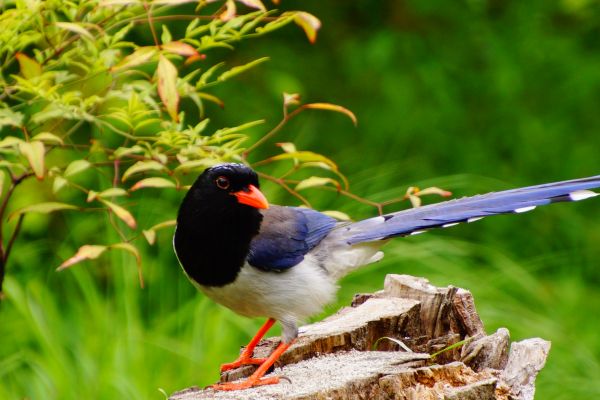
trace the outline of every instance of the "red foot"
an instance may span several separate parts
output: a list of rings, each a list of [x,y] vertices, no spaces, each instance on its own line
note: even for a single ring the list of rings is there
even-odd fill
[[[249,378],[244,381],[236,383],[221,383],[213,385],[210,387],[216,390],[227,391],[242,390],[258,386],[275,384],[279,383],[279,377],[267,377],[269,378],[255,379],[256,380]]]
[[[262,378],[268,370],[290,346],[293,341],[289,343],[281,342],[273,352],[258,368],[253,374],[244,381],[236,383],[226,383],[216,384],[211,387],[217,390],[241,390],[263,385],[275,384],[279,382],[279,377],[274,377]]]
[[[222,364],[220,367],[220,371],[223,372],[233,369],[237,368],[243,365],[259,365],[263,364],[266,360],[266,358],[244,358],[240,357],[235,361],[230,363]]]

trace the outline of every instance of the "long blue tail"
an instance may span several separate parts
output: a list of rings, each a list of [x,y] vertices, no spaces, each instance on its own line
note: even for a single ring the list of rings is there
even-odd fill
[[[471,222],[492,215],[514,213],[520,213],[532,210],[538,206],[558,202],[583,200],[599,194],[589,190],[600,187],[600,175],[591,177],[496,192],[453,200],[426,206],[401,211],[360,221],[348,226],[348,232],[352,233],[346,241],[350,244],[387,239],[398,236],[403,236],[420,233],[431,228],[447,227],[464,222]]]

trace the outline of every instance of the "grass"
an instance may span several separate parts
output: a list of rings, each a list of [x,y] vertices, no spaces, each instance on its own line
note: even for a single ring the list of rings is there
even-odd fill
[[[294,141],[299,149],[315,150],[333,158],[348,175],[354,192],[380,201],[403,194],[408,185],[439,186],[453,191],[457,197],[507,188],[598,174],[599,165],[600,43],[596,39],[600,26],[598,7],[590,1],[448,2],[437,0],[399,2],[302,2],[302,8],[315,13],[324,23],[315,47],[305,43],[301,33],[290,28],[279,36],[241,45],[232,66],[264,54],[272,60],[239,83],[214,92],[228,104],[224,112],[211,110],[215,126],[229,126],[267,116],[267,124],[274,124],[280,117],[281,92],[300,92],[307,101],[329,101],[348,107],[358,115],[359,127],[355,128],[341,115],[311,112],[291,122],[274,141]],[[168,393],[192,385],[206,385],[216,381],[220,363],[231,361],[263,321],[240,318],[198,294],[182,274],[171,251],[169,233],[159,233],[159,247],[144,250],[145,290],[138,287],[134,262],[128,255],[112,253],[59,274],[53,269],[84,242],[110,242],[109,232],[67,216],[50,218],[26,218],[23,240],[15,247],[6,282],[7,299],[0,306],[0,399],[165,399],[160,389]],[[327,308],[325,315],[348,303],[354,293],[380,290],[386,273],[405,273],[426,277],[437,285],[453,285],[471,289],[488,333],[505,325],[515,340],[538,336],[552,341],[550,357],[538,380],[537,399],[597,398],[600,394],[600,342],[598,338],[600,233],[597,198],[582,203],[551,206],[523,215],[489,218],[477,223],[395,241],[386,246],[386,258],[376,266],[361,269],[342,281],[337,303]],[[150,191],[136,216],[141,225],[174,216],[180,194],[156,195]],[[357,218],[373,215],[373,210],[332,194],[312,193],[316,208],[342,210]],[[280,189],[267,184],[263,185],[273,203],[297,205]],[[34,192],[25,188],[18,199],[23,203]],[[282,9],[298,7],[291,2],[282,2]],[[261,151],[271,154],[277,149],[268,145]]]

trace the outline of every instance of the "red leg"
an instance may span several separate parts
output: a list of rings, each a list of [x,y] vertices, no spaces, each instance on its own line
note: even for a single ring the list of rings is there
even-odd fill
[[[264,375],[275,362],[290,346],[294,341],[287,343],[281,342],[273,352],[259,367],[252,375],[242,382],[234,383],[222,383],[213,385],[212,389],[230,391],[235,390],[241,390],[256,386],[275,384],[279,382],[279,376],[263,378]]]
[[[249,343],[241,354],[236,360],[231,363],[222,364],[220,368],[221,372],[236,368],[242,365],[249,365],[247,364],[259,365],[263,363],[266,359],[259,359],[251,358],[253,354],[254,350],[256,346],[275,322],[275,319],[269,318],[265,323],[259,330]]]

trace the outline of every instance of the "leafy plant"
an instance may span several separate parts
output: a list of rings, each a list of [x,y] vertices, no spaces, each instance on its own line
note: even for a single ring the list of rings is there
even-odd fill
[[[157,231],[173,226],[176,221],[169,219],[146,226],[139,226],[136,216],[136,195],[139,190],[186,190],[188,175],[220,162],[230,160],[246,163],[253,151],[270,139],[292,119],[303,111],[317,109],[343,113],[356,124],[355,114],[343,107],[327,103],[302,103],[298,94],[283,94],[283,119],[257,141],[249,145],[249,133],[265,124],[264,120],[243,122],[233,127],[209,128],[211,105],[223,106],[225,102],[210,92],[213,88],[267,61],[267,56],[251,60],[241,65],[229,66],[218,55],[217,49],[234,50],[235,43],[269,34],[293,22],[302,28],[311,42],[315,42],[320,23],[316,17],[303,11],[281,13],[267,9],[260,0],[216,1],[165,0],[149,1],[116,0],[48,1],[6,1],[1,9],[0,56],[0,123],[1,135],[0,188],[5,188],[0,206],[0,233],[0,293],[11,249],[20,232],[24,218],[30,213],[72,212],[93,213],[96,224],[106,219],[119,238],[117,242],[85,244],[57,269],[67,268],[83,260],[94,259],[111,250],[125,251],[135,257],[141,286],[143,282],[138,238],[144,237],[150,245],[156,242]],[[261,172],[263,178],[276,182],[307,205],[311,205],[300,191],[315,187],[334,190],[382,209],[386,203],[374,203],[349,193],[347,181],[333,161],[323,155],[296,149],[293,143],[279,143],[281,153],[250,164],[256,167],[276,162],[293,164],[287,173],[277,178]],[[13,211],[5,218],[15,191],[23,182],[36,178],[43,196],[33,203]],[[448,194],[435,187],[422,191],[411,189],[405,197],[417,205],[419,196],[426,193]],[[295,173],[308,168],[320,171],[302,179],[295,178]],[[333,212],[336,217],[347,218],[344,214]]]

